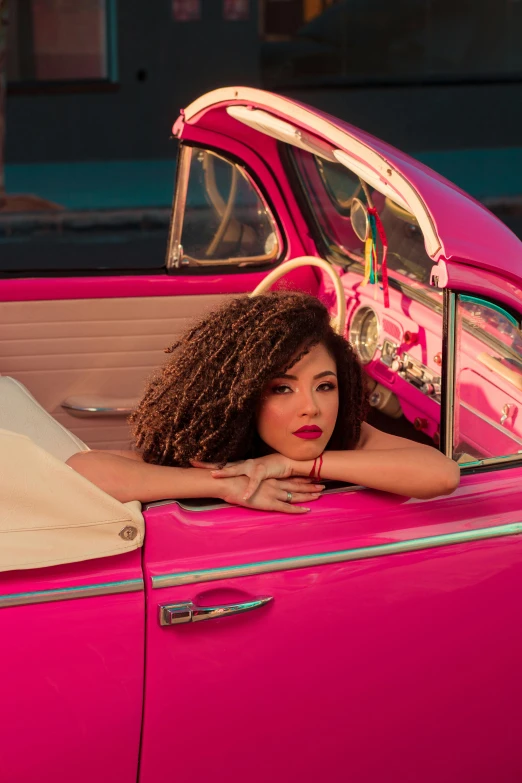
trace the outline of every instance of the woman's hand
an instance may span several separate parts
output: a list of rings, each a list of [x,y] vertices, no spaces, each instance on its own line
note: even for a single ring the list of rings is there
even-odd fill
[[[242,500],[247,501],[253,496],[262,482],[271,479],[289,479],[293,473],[294,462],[279,454],[275,453],[266,456],[248,460],[228,463],[220,470],[216,464],[191,461],[191,464],[195,467],[210,469],[212,477],[221,479],[242,476],[249,476],[249,481]],[[311,483],[306,478],[307,484]]]
[[[323,486],[312,483],[306,478],[274,479],[270,478],[261,480],[254,492],[245,497],[248,490],[250,479],[245,475],[236,475],[222,478],[218,483],[222,486],[220,497],[229,503],[259,510],[270,511],[275,511],[292,514],[306,513],[310,508],[292,504],[307,503],[320,497]],[[232,467],[237,468],[236,464]]]

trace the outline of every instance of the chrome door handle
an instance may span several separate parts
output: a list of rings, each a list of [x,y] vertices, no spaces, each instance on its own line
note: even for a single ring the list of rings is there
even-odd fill
[[[65,400],[61,403],[61,407],[71,415],[78,417],[88,417],[113,416],[126,417],[130,415],[137,405],[140,400],[105,398],[98,396],[90,397],[71,397]]]
[[[213,606],[197,606],[192,601],[166,605],[159,605],[159,621],[161,626],[167,626],[220,618],[253,610],[261,607],[273,600],[272,596],[256,597],[249,601]]]

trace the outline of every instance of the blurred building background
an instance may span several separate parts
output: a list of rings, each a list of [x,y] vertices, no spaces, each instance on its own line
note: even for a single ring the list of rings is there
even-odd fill
[[[7,194],[35,194],[46,212],[37,218],[29,214],[36,204],[12,201],[4,208],[1,222],[0,271],[31,256],[30,268],[34,268],[34,240],[29,247],[27,238],[39,237],[43,255],[54,253],[55,261],[84,267],[94,248],[112,247],[114,260],[121,251],[123,266],[132,266],[133,253],[152,266],[161,265],[175,170],[176,146],[168,136],[180,108],[210,89],[229,84],[244,84],[273,90],[319,107],[376,135],[425,162],[489,205],[517,230],[522,230],[520,207],[522,189],[522,0],[297,0],[7,0],[0,0],[7,15],[5,179]]]

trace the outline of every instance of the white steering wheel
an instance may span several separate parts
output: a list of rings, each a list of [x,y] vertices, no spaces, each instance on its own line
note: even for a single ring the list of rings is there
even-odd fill
[[[266,276],[250,295],[252,297],[266,293],[275,281],[277,281],[287,273],[297,268],[305,266],[313,266],[321,269],[328,274],[333,283],[336,296],[337,310],[337,315],[332,318],[331,323],[333,328],[338,334],[343,335],[344,331],[346,316],[346,301],[343,287],[339,277],[331,265],[323,259],[312,256],[303,256],[291,260],[284,263],[275,269]]]

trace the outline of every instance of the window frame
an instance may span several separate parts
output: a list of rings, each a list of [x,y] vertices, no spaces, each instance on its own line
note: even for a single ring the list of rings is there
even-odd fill
[[[213,273],[217,270],[232,270],[236,272],[249,272],[257,270],[269,271],[280,264],[286,256],[287,245],[285,233],[273,206],[261,183],[243,161],[224,151],[205,144],[182,140],[179,145],[174,194],[167,245],[165,265],[168,274],[190,274]],[[227,259],[196,260],[196,263],[184,263],[180,255],[181,243],[192,159],[194,149],[209,152],[229,164],[238,168],[247,181],[253,188],[268,214],[276,236],[277,250],[273,257],[239,257]]]
[[[456,388],[456,371],[458,332],[457,307],[460,295],[467,297],[473,296],[473,292],[449,288],[445,288],[443,292],[443,325],[442,346],[440,439],[441,449],[446,456],[453,460]],[[493,469],[502,469],[522,466],[522,453],[508,455],[483,458],[459,465],[462,475],[468,475]],[[492,305],[493,309],[499,308],[503,311],[510,312],[509,308],[493,299],[477,294],[480,298]],[[522,313],[510,314],[520,323],[522,319]]]

